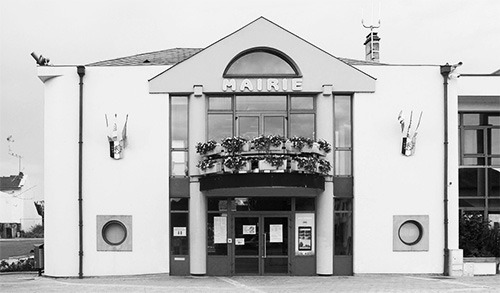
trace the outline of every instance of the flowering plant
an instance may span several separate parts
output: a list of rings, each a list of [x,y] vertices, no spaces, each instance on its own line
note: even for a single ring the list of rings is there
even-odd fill
[[[216,141],[212,140],[210,140],[208,141],[203,143],[199,142],[196,146],[196,152],[202,155],[204,155],[211,151],[215,149],[217,145]]]
[[[224,166],[230,169],[237,171],[247,164],[247,159],[241,156],[229,156],[224,159]]]
[[[247,141],[246,139],[238,136],[234,136],[236,137],[228,137],[222,140],[221,143],[222,147],[226,149],[228,153],[233,154],[241,151],[241,150],[243,146]]]
[[[325,140],[321,139],[320,138],[317,142],[319,146],[319,149],[324,151],[325,153],[329,153],[331,150],[331,145]]]
[[[275,147],[279,147],[282,143],[286,141],[286,138],[282,136],[278,135],[271,135],[263,136],[265,135],[260,135],[260,136],[253,138],[251,141],[256,149],[260,151],[269,151],[269,150],[271,146]]]
[[[318,162],[318,159],[317,158],[313,156],[309,156],[305,157],[298,156],[293,159],[294,160],[298,163],[298,167],[305,170],[306,172],[310,172],[313,173],[316,171],[316,167]]]
[[[218,161],[218,160],[211,159],[207,159],[205,160],[199,161],[197,165],[196,166],[200,169],[204,171],[208,169],[213,168]]]
[[[279,167],[283,166],[284,162],[287,158],[287,156],[281,155],[266,155],[263,159],[272,166],[275,167]]]
[[[299,149],[301,149],[305,146],[312,147],[314,142],[314,140],[313,139],[300,136],[299,137],[295,136],[291,138],[288,140],[292,143],[292,147]]]

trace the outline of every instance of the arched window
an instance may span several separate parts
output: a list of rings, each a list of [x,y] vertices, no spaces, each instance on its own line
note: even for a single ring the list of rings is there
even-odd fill
[[[257,47],[241,52],[233,58],[226,68],[223,75],[225,77],[295,77],[300,77],[301,74],[296,64],[286,55],[278,50],[266,47]]]

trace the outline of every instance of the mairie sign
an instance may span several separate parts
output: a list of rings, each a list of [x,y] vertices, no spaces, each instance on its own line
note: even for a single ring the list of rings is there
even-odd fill
[[[292,92],[302,91],[302,78],[284,78],[280,79],[276,78],[257,78],[253,79],[222,79],[222,91],[226,92],[230,91],[235,92],[287,92],[294,91]]]

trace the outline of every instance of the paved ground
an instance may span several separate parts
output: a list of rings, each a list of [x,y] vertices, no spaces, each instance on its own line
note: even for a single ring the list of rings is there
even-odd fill
[[[88,292],[199,292],[207,293],[212,292],[269,292],[273,293],[290,292],[304,293],[313,292],[500,292],[500,275],[483,277],[467,277],[455,278],[432,275],[362,275],[350,277],[198,277],[174,277],[166,275],[157,275],[122,277],[106,277],[78,279],[74,278],[55,278],[39,277],[35,274],[0,274],[0,292],[4,293],[11,292],[19,293],[28,292],[69,292],[73,293]]]
[[[29,255],[30,251],[34,249],[34,244],[43,244],[44,239],[42,238],[35,239],[27,238],[14,238],[12,239],[0,239],[0,260],[8,258],[12,256],[16,256]]]

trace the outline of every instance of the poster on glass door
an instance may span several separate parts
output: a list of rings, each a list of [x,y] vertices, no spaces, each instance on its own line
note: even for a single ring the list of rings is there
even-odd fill
[[[283,225],[281,224],[273,224],[269,226],[270,239],[270,243],[282,243],[283,241]]]

